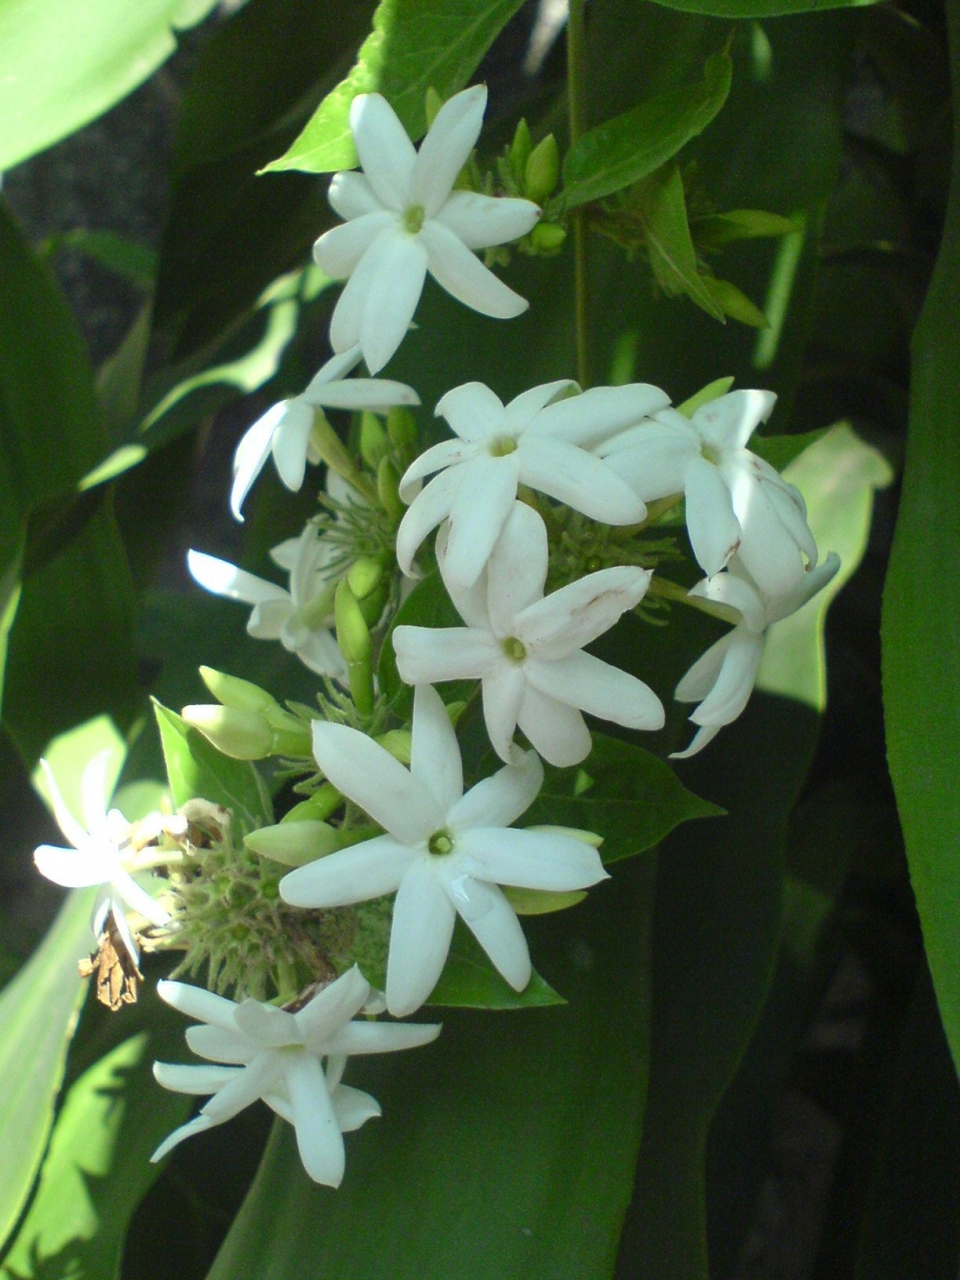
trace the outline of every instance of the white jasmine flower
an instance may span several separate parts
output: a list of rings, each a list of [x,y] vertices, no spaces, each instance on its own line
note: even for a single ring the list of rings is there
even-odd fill
[[[282,483],[291,491],[298,491],[302,485],[307,461],[316,463],[320,460],[311,450],[310,439],[316,408],[383,411],[392,406],[420,404],[414,389],[399,382],[381,379],[345,378],[361,359],[360,346],[354,345],[348,350],[335,356],[320,369],[302,394],[273,406],[247,430],[237,446],[233,466],[234,477],[230,500],[231,511],[237,520],[242,521],[241,506],[271,452]]]
[[[139,959],[139,953],[125,912],[128,908],[158,927],[169,922],[172,916],[133,877],[131,872],[137,869],[138,853],[129,843],[133,827],[117,809],[106,810],[106,774],[110,754],[108,750],[92,758],[85,768],[82,777],[82,808],[86,829],[75,819],[65,802],[48,763],[41,759],[57,823],[72,848],[41,845],[34,851],[34,861],[39,871],[49,880],[68,888],[101,886],[93,910],[91,925],[95,936],[99,936],[109,913],[135,964]],[[172,818],[167,825],[174,826],[178,820]]]
[[[254,606],[247,624],[248,633],[258,639],[279,640],[289,652],[296,654],[307,667],[318,674],[338,678],[345,676],[347,668],[334,636],[333,597],[337,582],[344,572],[344,566],[330,567],[337,549],[322,539],[316,527],[308,523],[299,537],[287,540],[271,550],[270,554],[275,563],[289,573],[289,591],[218,558],[193,550],[188,552],[188,569],[197,583],[212,593]]]
[[[330,338],[335,351],[343,351],[359,343],[370,372],[377,373],[400,346],[414,314],[428,270],[440,286],[470,308],[495,318],[512,318],[526,310],[528,303],[483,266],[473,251],[513,241],[528,233],[540,217],[540,207],[525,199],[494,197],[452,189],[480,134],[487,96],[486,87],[476,86],[454,95],[439,111],[418,153],[387,100],[377,93],[357,96],[350,106],[350,124],[363,172],[335,173],[329,192],[330,205],[347,222],[323,234],[314,247],[315,260],[330,278],[349,279],[332,316]]]
[[[295,1012],[247,999],[241,1005],[195,986],[166,981],[158,984],[158,994],[175,1009],[205,1024],[187,1029],[186,1042],[195,1053],[217,1065],[180,1065],[155,1062],[154,1075],[163,1087],[183,1093],[212,1095],[195,1118],[175,1130],[150,1157],[155,1163],[187,1137],[225,1122],[259,1098],[294,1126],[300,1155],[306,1172],[315,1182],[334,1187],[340,1185],[346,1164],[342,1133],[359,1128],[369,1118],[381,1115],[379,1104],[368,1094],[340,1082],[348,1055],[388,1052],[421,1046],[437,1038],[439,1025],[402,1025],[350,1020],[362,1010],[369,1012],[370,986],[355,966]]]
[[[602,444],[597,450],[646,502],[683,492],[688,533],[696,559],[709,578],[723,568],[735,552],[762,592],[783,596],[799,588],[804,576],[804,559],[813,567],[818,556],[801,495],[768,464],[744,446],[759,423],[768,417],[777,398],[773,393],[755,390],[734,391],[700,406],[689,419],[674,409],[663,409],[644,422]]]
[[[762,655],[767,629],[776,622],[798,611],[833,578],[840,566],[839,556],[831,552],[819,566],[806,572],[798,588],[782,596],[767,596],[750,580],[738,558],[733,561],[729,570],[700,582],[688,593],[729,609],[736,625],[699,658],[680,681],[674,694],[679,701],[700,703],[689,719],[700,727],[691,744],[685,751],[672,753],[674,758],[688,758],[703,749],[723,726],[732,722],[741,714],[751,695]]]
[[[395,892],[385,994],[389,1011],[399,1017],[413,1011],[426,1000],[443,970],[457,913],[462,917],[505,980],[518,992],[527,985],[532,971],[522,927],[499,885],[556,890],[583,889],[607,877],[596,850],[576,839],[553,833],[517,830],[510,826],[532,803],[542,784],[543,768],[535,753],[516,750],[512,763],[463,794],[462,764],[456,737],[440,697],[432,687],[423,684],[415,689],[410,771],[368,736],[342,725],[314,722],[314,755],[329,781],[385,829],[385,834],[331,854],[287,874],[280,882],[281,897],[292,905],[311,908],[347,905]]]
[[[579,387],[568,379],[531,388],[505,406],[488,387],[475,381],[450,390],[437,404],[436,413],[446,418],[457,438],[434,445],[410,466],[401,481],[400,497],[411,504],[398,529],[397,556],[404,573],[411,573],[413,557],[426,535],[445,519],[450,522],[446,556],[449,580],[460,588],[474,585],[511,511],[521,483],[595,519],[615,526],[643,521],[647,509],[625,481],[588,449],[669,402],[665,392],[646,384],[596,388],[570,396]],[[419,492],[419,481],[432,472],[441,472]]]
[[[490,740],[501,760],[510,762],[513,733],[518,725],[542,757],[556,766],[573,765],[587,757],[593,743],[581,710],[635,729],[661,729],[665,718],[661,702],[644,682],[583,651],[584,646],[614,625],[624,611],[634,607],[646,592],[652,573],[632,566],[612,567],[587,575],[544,598],[548,561],[547,533],[541,517],[527,505],[516,502],[485,568],[474,587],[464,591],[447,580],[446,538],[438,538],[438,562],[450,595],[467,627],[438,629],[399,625],[393,635],[400,677],[412,685],[462,678],[481,678],[484,716]]]

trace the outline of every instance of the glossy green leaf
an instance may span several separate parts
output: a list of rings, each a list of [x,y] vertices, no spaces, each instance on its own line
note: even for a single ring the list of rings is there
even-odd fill
[[[110,716],[98,716],[52,739],[44,749],[44,757],[55,778],[60,795],[79,822],[84,823],[82,800],[82,778],[85,767],[93,758],[103,753],[108,753],[108,766],[104,776],[105,790],[104,802],[109,801],[122,770],[126,754],[126,744]],[[32,782],[53,813],[52,798],[45,771],[39,766],[33,771]]]
[[[180,716],[155,701],[154,709],[159,730],[174,804],[180,806],[197,797],[228,808],[240,830],[235,835],[273,823],[273,819],[269,797],[263,783],[252,764],[228,758],[216,750],[199,732],[187,725]]]
[[[527,987],[518,994],[498,973],[469,931],[458,921],[450,951],[441,976],[428,1001],[428,1005],[493,1010],[516,1010],[561,1004],[565,1001],[538,973],[534,973]]]
[[[6,0],[0,8],[0,117],[5,121],[0,150],[0,170],[7,170],[98,116],[138,86],[175,51],[175,32],[196,25],[214,6],[216,0],[139,0],[132,5],[126,0],[98,0],[95,4],[79,6],[67,0]]]
[[[687,219],[686,204],[683,182],[679,167],[671,162],[645,180],[638,194],[637,204],[651,270],[658,284],[668,296],[686,295],[716,320],[723,320],[724,310],[701,277]]]
[[[266,166],[270,170],[297,169],[315,173],[354,168],[358,162],[349,126],[349,107],[355,95],[377,91],[385,96],[414,140],[426,131],[425,98],[427,88],[434,88],[444,100],[463,87],[503,26],[520,6],[523,0],[381,0],[374,16],[374,29],[361,48],[355,68],[318,107],[308,124],[283,156]]]
[[[4,1157],[0,1164],[0,1245],[5,1241],[24,1207],[41,1162],[53,1119],[54,1104],[62,1080],[68,1044],[75,1028],[79,1005],[85,989],[78,974],[77,961],[86,954],[91,941],[90,914],[94,895],[92,889],[71,893],[38,950],[0,994],[0,1076],[4,1083],[0,1098],[0,1129],[4,1136]]]
[[[753,18],[765,18],[793,15],[841,8],[860,7],[878,2],[876,0],[654,0],[665,7],[693,14],[738,20]]]
[[[608,865],[651,848],[683,821],[721,815],[724,810],[686,790],[670,767],[648,751],[618,739],[595,733],[592,753],[582,765],[569,770],[545,766],[546,777],[540,795],[522,819],[524,827],[544,823],[574,827],[603,836],[600,850],[604,863]]]
[[[960,796],[955,769],[960,730],[960,670],[955,643],[960,631],[960,594],[955,587],[960,560],[960,448],[960,365],[956,353],[956,319],[960,305],[960,156],[954,139],[953,166],[944,232],[937,263],[913,341],[910,419],[901,503],[884,595],[883,630],[883,674],[888,756],[929,963],[954,1063],[960,1063],[960,865],[956,852],[956,833],[960,828]],[[951,54],[955,65],[960,52],[960,15],[955,4],[948,7]],[[960,82],[953,80],[954,112],[960,108]]]
[[[586,133],[569,151],[563,162],[563,188],[557,199],[557,210],[568,209],[603,198],[632,185],[662,166],[710,123],[724,105],[731,86],[732,64],[726,53],[717,53],[706,62],[703,82],[696,85],[673,88]]]
[[[570,999],[564,1006],[503,1014],[445,1013],[439,1041],[423,1050],[349,1062],[346,1081],[370,1091],[382,1105],[383,1117],[348,1137],[345,1181],[336,1192],[310,1184],[300,1167],[291,1129],[278,1123],[259,1174],[210,1274],[210,1280],[422,1280],[505,1280],[590,1280],[610,1276],[630,1184],[642,1114],[645,1079],[645,919],[649,910],[653,865],[648,861],[625,868],[617,893],[599,892],[574,912],[545,918],[529,929],[535,965]]]
[[[69,1089],[53,1130],[35,1198],[0,1269],[2,1280],[38,1280],[53,1273],[76,1280],[104,1280],[117,1274],[127,1222],[144,1193],[159,1174],[148,1158],[169,1132],[186,1118],[193,1100],[161,1089],[152,1079],[152,1060],[156,1049],[144,1031],[124,1041],[86,1071]]]

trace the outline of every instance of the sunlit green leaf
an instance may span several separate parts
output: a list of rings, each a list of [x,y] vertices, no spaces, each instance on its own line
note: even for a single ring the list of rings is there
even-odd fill
[[[305,128],[284,155],[266,167],[271,170],[290,169],[320,172],[354,168],[358,162],[349,126],[349,107],[355,95],[377,91],[385,96],[414,140],[426,131],[425,98],[427,88],[434,88],[444,100],[463,87],[500,30],[520,6],[523,0],[381,0],[374,16],[374,29],[359,51],[357,63],[346,79],[322,102]]]

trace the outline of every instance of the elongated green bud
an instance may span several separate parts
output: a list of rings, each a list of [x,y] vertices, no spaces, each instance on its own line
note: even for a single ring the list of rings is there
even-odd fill
[[[541,140],[528,156],[524,172],[526,197],[536,203],[541,204],[553,193],[558,181],[560,172],[560,161],[559,150],[555,136],[551,133]]]
[[[356,467],[346,448],[323,413],[318,410],[316,414],[310,437],[310,446],[316,457],[345,480],[369,501],[376,502],[376,492],[371,480]]]
[[[538,256],[551,256],[559,253],[567,237],[567,232],[563,227],[553,223],[538,223],[532,230],[530,234],[531,251]]]
[[[383,566],[380,560],[373,557],[362,557],[353,563],[347,573],[346,579],[355,598],[359,601],[370,595],[379,585],[383,576]]]
[[[245,845],[256,853],[287,866],[295,867],[303,865],[327,854],[340,847],[339,830],[322,821],[312,820],[299,820],[262,828],[249,833],[244,840]]]
[[[376,470],[389,448],[389,442],[383,424],[377,415],[369,411],[364,411],[361,418],[359,438],[360,452],[364,460],[372,470]]]
[[[292,807],[281,820],[281,824],[309,820],[324,821],[339,808],[343,800],[341,793],[330,782],[324,782],[312,795]]]
[[[347,663],[350,688],[357,709],[363,714],[371,714],[374,702],[372,658],[372,645],[369,628],[358,602],[350,587],[349,581],[345,577],[338,586],[335,601],[335,618],[338,645]]]
[[[402,518],[406,508],[399,496],[399,474],[393,463],[386,457],[380,461],[377,473],[377,487],[380,503],[390,519],[398,523]]]
[[[390,408],[387,414],[387,434],[404,471],[418,455],[418,435],[415,417],[409,409],[401,406]]]
[[[523,184],[525,171],[532,149],[532,140],[529,128],[525,118],[521,118],[517,125],[510,149],[510,163],[513,174],[518,187]]]
[[[208,690],[224,706],[240,710],[257,711],[266,711],[277,704],[274,698],[266,691],[249,681],[223,673],[206,666],[200,666],[199,672]]]
[[[191,705],[183,708],[182,717],[190,726],[197,729],[222,753],[234,759],[249,760],[263,759],[272,753],[274,732],[260,712],[217,705]]]
[[[572,907],[586,898],[586,891],[555,891],[526,889],[503,885],[503,892],[511,906],[518,915],[537,915],[546,914]]]

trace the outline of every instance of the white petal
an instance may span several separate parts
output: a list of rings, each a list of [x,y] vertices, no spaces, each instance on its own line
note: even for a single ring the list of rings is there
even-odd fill
[[[414,164],[409,187],[410,202],[424,207],[427,218],[432,218],[446,201],[461,170],[467,161],[480,133],[487,99],[486,86],[478,85],[453,95],[440,109],[422,143]]]
[[[689,746],[685,750],[670,753],[670,758],[677,759],[687,759],[698,753],[706,747],[720,731],[721,725],[701,726]]]
[[[541,211],[536,204],[525,199],[488,196],[466,191],[454,191],[436,215],[436,220],[448,229],[471,250],[478,250],[515,241],[530,231],[540,218]]]
[[[706,442],[721,450],[743,448],[759,423],[767,419],[777,399],[776,395],[768,391],[750,390],[738,390],[726,394],[699,407],[695,412],[691,421]]]
[[[440,696],[429,683],[418,683],[415,690],[412,722],[411,775],[432,794],[443,814],[462,797],[463,781],[461,755],[455,731]]]
[[[544,662],[532,660],[525,667],[528,682],[543,693],[598,717],[629,728],[648,731],[661,729],[664,724],[664,711],[659,699],[644,682],[588,653],[578,652],[554,661]]]
[[[342,1134],[329,1093],[323,1070],[317,1058],[305,1051],[284,1056],[283,1073],[289,1096],[299,1153],[305,1170],[314,1181],[326,1186],[339,1187],[345,1168],[345,1154]]]
[[[331,1054],[341,1054],[350,1056],[400,1051],[422,1046],[436,1039],[441,1029],[437,1024],[398,1024],[365,1021],[348,1023],[326,1043],[324,1051]]]
[[[417,393],[408,385],[389,379],[351,378],[321,385],[313,392],[309,386],[300,398],[310,403],[322,405],[328,408],[363,409],[379,412],[394,406],[417,406],[420,402]]]
[[[508,827],[533,803],[543,783],[543,766],[534,752],[522,752],[518,750],[513,753],[515,762],[482,780],[469,790],[447,816],[448,826],[456,833],[479,827]]]
[[[397,532],[396,551],[399,566],[403,574],[409,576],[413,573],[413,559],[422,542],[435,527],[448,517],[454,498],[463,478],[463,467],[445,469],[432,479],[415,498],[403,517]]]
[[[651,420],[598,447],[597,452],[606,462],[646,503],[683,492],[685,476],[692,460],[699,456],[700,449],[692,433],[678,431]]]
[[[733,511],[730,494],[717,468],[702,457],[696,457],[688,467],[685,479],[685,516],[689,539],[698,562],[708,576],[712,576],[720,571],[738,548],[741,534],[740,526]]]
[[[170,913],[164,908],[122,868],[117,868],[114,872],[111,882],[112,889],[128,908],[140,914],[152,924],[159,926],[168,923],[171,918]]]
[[[338,679],[347,674],[347,665],[331,631],[324,629],[320,629],[311,633],[309,639],[297,646],[295,652],[307,668],[317,674]]]
[[[652,575],[650,571],[631,566],[614,566],[580,578],[527,607],[515,620],[518,635],[532,657],[556,659],[581,648],[611,628],[625,611],[634,607],[644,595]]]
[[[724,725],[730,723],[741,714],[752,692],[763,649],[763,637],[754,635],[739,627],[731,634],[720,673],[710,693],[691,715],[690,720],[699,725]]]
[[[340,1085],[332,1092],[332,1101],[338,1125],[343,1133],[356,1131],[369,1119],[379,1117],[382,1113],[380,1105],[370,1094],[347,1085]]]
[[[588,756],[592,747],[592,737],[579,711],[539,691],[528,682],[518,715],[518,724],[534,747],[545,760],[558,767],[567,767],[580,762]]]
[[[410,182],[416,158],[415,149],[400,121],[384,97],[378,93],[360,95],[352,101],[350,111],[350,125],[363,170],[377,199],[387,207],[396,211],[402,211],[409,201]]]
[[[240,1068],[228,1066],[170,1064],[158,1061],[153,1064],[153,1075],[159,1084],[170,1091],[198,1095],[207,1095],[212,1094],[223,1088]]]
[[[528,433],[521,438],[517,452],[521,460],[521,481],[596,520],[615,525],[638,523],[646,517],[646,507],[624,480],[600,458],[564,441],[541,436],[533,436]]]
[[[378,209],[333,228],[324,233],[315,243],[313,251],[314,259],[326,275],[334,280],[345,279],[355,270],[360,260],[370,247],[376,237],[388,228],[396,226],[396,215],[390,211]]]
[[[399,888],[394,907],[386,980],[387,1007],[392,1015],[401,1017],[413,1012],[424,1003],[438,980],[448,953],[456,914],[433,863],[441,860],[425,855],[412,864]]]
[[[678,702],[701,702],[706,698],[718,679],[733,634],[732,630],[712,645],[693,664],[678,683],[674,695]]]
[[[649,384],[636,383],[613,387],[597,387],[546,407],[530,427],[531,434],[546,435],[586,448],[593,447],[648,415],[669,404],[669,397],[663,390]]]
[[[487,604],[487,575],[484,570],[470,587],[459,586],[450,582],[446,575],[446,549],[449,532],[449,523],[444,521],[438,532],[435,544],[435,553],[439,570],[448,594],[461,617],[468,627],[487,632],[491,630]]]
[[[236,519],[242,523],[241,506],[264,465],[272,447],[274,432],[286,413],[288,401],[284,401],[272,406],[247,430],[237,445],[233,462],[233,481],[230,498],[230,510]]]
[[[476,455],[476,447],[472,444],[458,439],[442,441],[428,449],[410,465],[400,481],[399,492],[402,500],[409,503],[418,493],[418,482],[432,473],[460,463]]]
[[[770,500],[772,486],[760,483],[742,471],[736,480],[733,492],[733,502],[742,530],[739,555],[741,561],[762,592],[770,596],[787,595],[798,589],[804,575],[804,562],[799,547]]]
[[[509,764],[512,760],[513,740],[526,683],[523,667],[502,657],[498,666],[482,680],[482,691],[484,719],[491,745],[500,759]]]
[[[280,894],[284,901],[295,907],[326,908],[348,905],[388,894],[395,891],[417,852],[389,835],[382,835],[365,842],[336,851],[288,873],[280,880]],[[433,825],[432,830],[440,829],[441,823],[438,819]]]
[[[275,640],[281,639],[293,612],[294,607],[289,596],[284,592],[284,597],[268,600],[255,606],[247,623],[247,630],[250,635],[259,639]]]
[[[508,425],[508,419],[503,404],[493,391],[484,384],[474,381],[459,386],[448,391],[436,405],[435,415],[444,417],[455,434],[465,441],[477,441],[486,440],[504,431]]]
[[[232,1001],[196,986],[168,980],[162,980],[157,983],[157,994],[170,1006],[185,1015],[221,1028],[236,1034],[236,1026],[234,1018],[235,1005]]]
[[[597,851],[579,840],[554,833],[500,828],[477,828],[464,833],[458,840],[458,850],[475,865],[474,876],[497,884],[534,889],[565,891],[586,888],[608,878]]]
[[[461,480],[450,506],[449,523],[444,556],[444,579],[455,590],[467,588],[475,582],[486,565],[492,550],[515,504],[520,466],[519,452],[500,457],[480,454],[460,465]]]
[[[512,434],[518,435],[536,422],[538,416],[545,406],[564,397],[568,391],[580,392],[579,385],[572,379],[562,379],[533,387],[522,393],[509,402],[505,409],[505,417]]]
[[[315,720],[313,727],[314,754],[323,773],[338,790],[357,804],[387,831],[403,844],[417,845],[441,825],[441,815],[431,794],[397,760],[365,734],[345,726]]]
[[[227,1030],[219,1026],[200,1024],[187,1028],[185,1035],[186,1043],[193,1053],[214,1062],[244,1065],[249,1064],[256,1055],[257,1049],[244,1038],[237,1029]]]
[[[428,254],[430,273],[440,286],[465,305],[487,316],[504,319],[516,317],[528,309],[529,303],[500,280],[469,250],[457,236],[439,221],[435,219],[424,224],[419,238]]]
[[[239,1004],[235,1012],[235,1020],[242,1034],[259,1047],[272,1048],[302,1044],[302,1034],[293,1014],[288,1011],[248,998]]]
[[[201,1113],[208,1116],[218,1124],[231,1118],[260,1098],[264,1092],[274,1087],[282,1072],[280,1055],[276,1051],[261,1050],[248,1066],[237,1072],[224,1087],[209,1099],[201,1108]]]
[[[688,593],[692,596],[708,600],[734,610],[741,615],[744,624],[750,630],[758,634],[765,629],[767,622],[764,604],[754,584],[735,570],[738,562],[734,560],[732,568],[697,583]]]
[[[286,488],[294,492],[299,491],[304,479],[309,439],[315,416],[314,408],[299,398],[288,402],[287,412],[274,434],[272,445],[273,458],[279,477]]]
[[[366,255],[375,265],[365,290],[358,338],[370,373],[377,373],[398,349],[407,333],[422,292],[427,266],[427,253],[419,238],[399,232],[382,234]]]
[[[532,969],[525,936],[515,913],[502,892],[495,886],[474,880],[463,886],[470,899],[469,910],[459,912],[496,968],[514,990],[521,991],[526,987],[531,977]]]
[[[94,847],[81,851],[45,845],[41,845],[34,851],[34,862],[41,874],[54,883],[69,888],[77,888],[108,883],[117,869],[117,858],[108,851],[101,851]]]
[[[65,802],[52,770],[46,760],[41,757],[40,764],[43,771],[54,815],[63,834],[75,849],[85,849],[89,843],[89,834],[79,823]]]
[[[360,346],[360,338],[364,307],[367,294],[376,276],[381,270],[382,251],[379,242],[388,242],[392,237],[392,232],[384,231],[370,247],[350,276],[336,304],[331,320],[329,335],[331,344],[335,352],[344,354],[348,351]]]
[[[468,628],[429,628],[400,625],[393,631],[393,641],[400,677],[407,684],[430,684],[449,680],[479,678],[488,674],[500,658],[499,646],[489,632]]]
[[[114,820],[115,831],[108,832],[107,805],[109,797],[107,778],[112,752],[108,749],[98,753],[90,759],[83,771],[81,781],[81,808],[88,832],[93,836],[112,835],[118,842],[126,838],[130,826],[118,811],[113,811],[118,821]]]
[[[188,1137],[207,1130],[214,1126],[215,1122],[205,1115],[200,1115],[178,1128],[165,1139],[150,1157],[150,1162],[155,1163],[159,1161],[172,1150],[182,1141]]]
[[[356,219],[382,208],[366,176],[354,171],[342,171],[333,175],[328,192],[328,201],[335,212],[345,220]]]
[[[515,616],[542,597],[548,569],[548,541],[546,527],[540,515],[525,503],[515,502],[491,553],[487,567],[489,617],[494,631],[501,637],[512,635]]]
[[[290,599],[285,590],[218,558],[190,549],[187,557],[188,569],[195,581],[202,587],[216,595],[253,605],[267,601]]]
[[[355,964],[336,980],[316,995],[294,1015],[304,1040],[315,1053],[338,1053],[327,1045],[330,1036],[335,1034],[363,1008],[370,996],[371,987]]]

